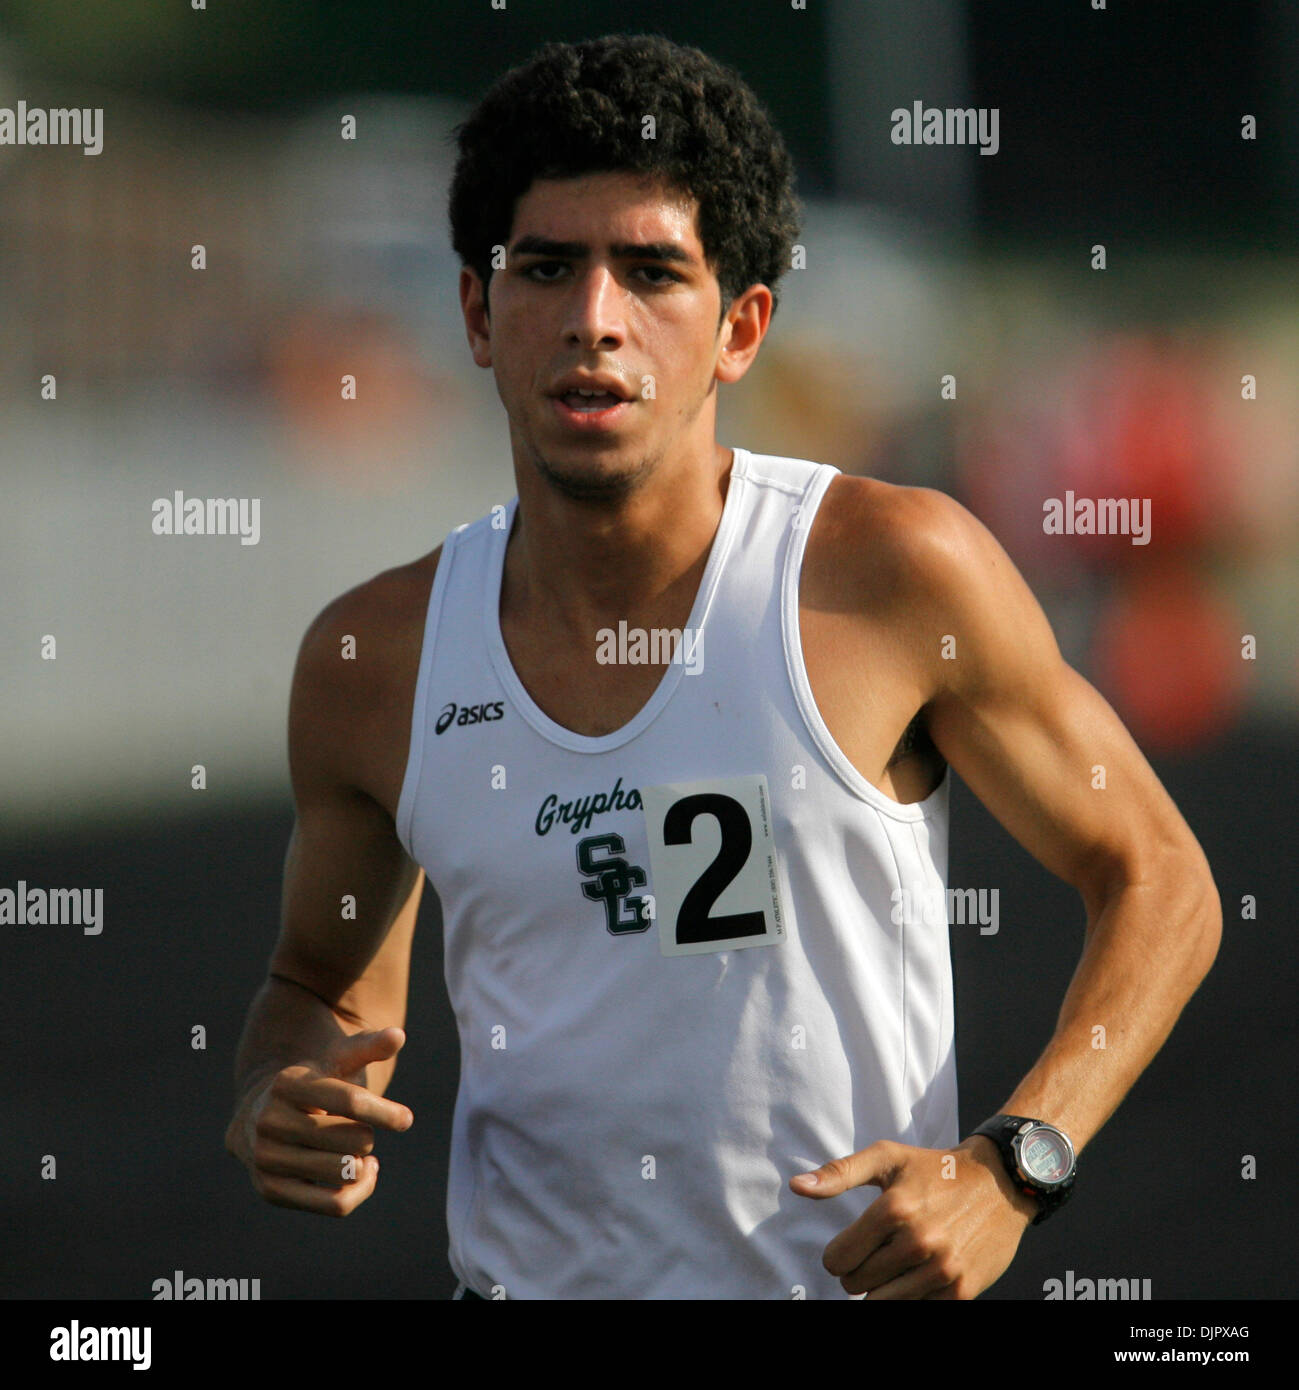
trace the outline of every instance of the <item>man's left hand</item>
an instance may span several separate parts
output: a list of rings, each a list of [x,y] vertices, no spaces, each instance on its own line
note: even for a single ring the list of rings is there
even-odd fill
[[[823,1265],[851,1295],[866,1293],[872,1299],[972,1299],[996,1281],[1011,1263],[1022,1235],[1038,1211],[1036,1199],[1015,1189],[994,1143],[984,1136],[972,1136],[952,1150],[920,1148],[882,1140],[864,1150],[831,1161],[815,1171],[815,1186],[805,1174],[791,1179],[791,1190],[808,1197],[832,1197],[859,1185],[879,1186],[881,1194],[860,1217],[831,1240],[823,1253]]]

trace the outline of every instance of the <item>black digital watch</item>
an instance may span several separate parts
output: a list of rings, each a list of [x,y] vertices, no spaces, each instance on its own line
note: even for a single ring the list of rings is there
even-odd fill
[[[1069,1199],[1074,1185],[1077,1165],[1073,1144],[1063,1131],[1039,1119],[997,1114],[972,1131],[990,1138],[997,1146],[1012,1181],[1019,1190],[1038,1199],[1039,1211],[1030,1224],[1039,1224]]]

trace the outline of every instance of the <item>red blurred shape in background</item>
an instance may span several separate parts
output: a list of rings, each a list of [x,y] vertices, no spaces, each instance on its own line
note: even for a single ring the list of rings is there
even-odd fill
[[[1246,684],[1246,664],[1241,655],[1242,623],[1233,609],[1185,561],[1169,560],[1124,575],[1102,613],[1094,635],[1093,664],[1097,686],[1107,695],[1139,743],[1149,752],[1185,751],[1227,730],[1239,715]]]
[[[1151,520],[1150,551],[1178,550],[1205,542],[1212,533],[1221,472],[1227,467],[1213,428],[1204,349],[1151,336],[1111,338],[1104,353],[1090,362],[1077,407],[1067,415],[1061,442],[1060,487],[1091,498],[1150,498]],[[1142,562],[1125,536],[1075,538],[1073,544],[1111,563]]]

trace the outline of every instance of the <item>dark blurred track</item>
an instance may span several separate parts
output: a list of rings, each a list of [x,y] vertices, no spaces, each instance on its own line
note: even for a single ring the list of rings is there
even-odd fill
[[[291,821],[287,810],[215,820],[175,818],[72,841],[0,839],[0,885],[103,885],[106,929],[94,938],[73,927],[3,927],[5,1065],[5,1248],[0,1293],[9,1298],[151,1298],[151,1284],[179,1269],[192,1276],[260,1278],[262,1298],[446,1298],[455,1284],[446,1262],[446,1155],[459,1049],[441,975],[439,914],[427,892],[416,943],[408,1038],[390,1093],[416,1112],[411,1132],[379,1137],[383,1172],[375,1196],[343,1222],[275,1209],[261,1202],[221,1141],[229,1113],[232,1058],[246,1008],[259,983],[276,932],[280,867]],[[1295,1203],[1289,1165],[1295,1146],[1294,1063],[1296,1058],[1294,908],[1299,892],[1297,856],[1299,741],[1245,734],[1195,759],[1155,767],[1205,847],[1224,902],[1225,939],[1217,964],[1153,1065],[1081,1160],[1078,1192],[1062,1213],[1026,1234],[1015,1262],[985,1298],[1040,1299],[1048,1277],[1151,1278],[1154,1298],[1289,1298]],[[954,783],[950,885],[1000,888],[1001,931],[985,938],[976,927],[952,927],[963,1132],[1000,1107],[1047,1039],[1080,947],[1084,917],[1079,899],[1020,849],[958,781]],[[1257,895],[1258,921],[1240,921],[1240,898]],[[57,1180],[40,1179],[42,1155],[57,1157]],[[1256,1155],[1258,1178],[1241,1180],[1244,1154]],[[207,1028],[207,1050],[191,1049],[191,1028]]]

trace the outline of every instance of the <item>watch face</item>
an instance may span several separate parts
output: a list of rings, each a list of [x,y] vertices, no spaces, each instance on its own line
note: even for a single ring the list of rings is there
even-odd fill
[[[1060,1134],[1049,1128],[1039,1126],[1029,1131],[1020,1142],[1020,1162],[1030,1177],[1043,1184],[1053,1184],[1061,1182],[1068,1175],[1072,1162],[1072,1154],[1069,1147]]]

